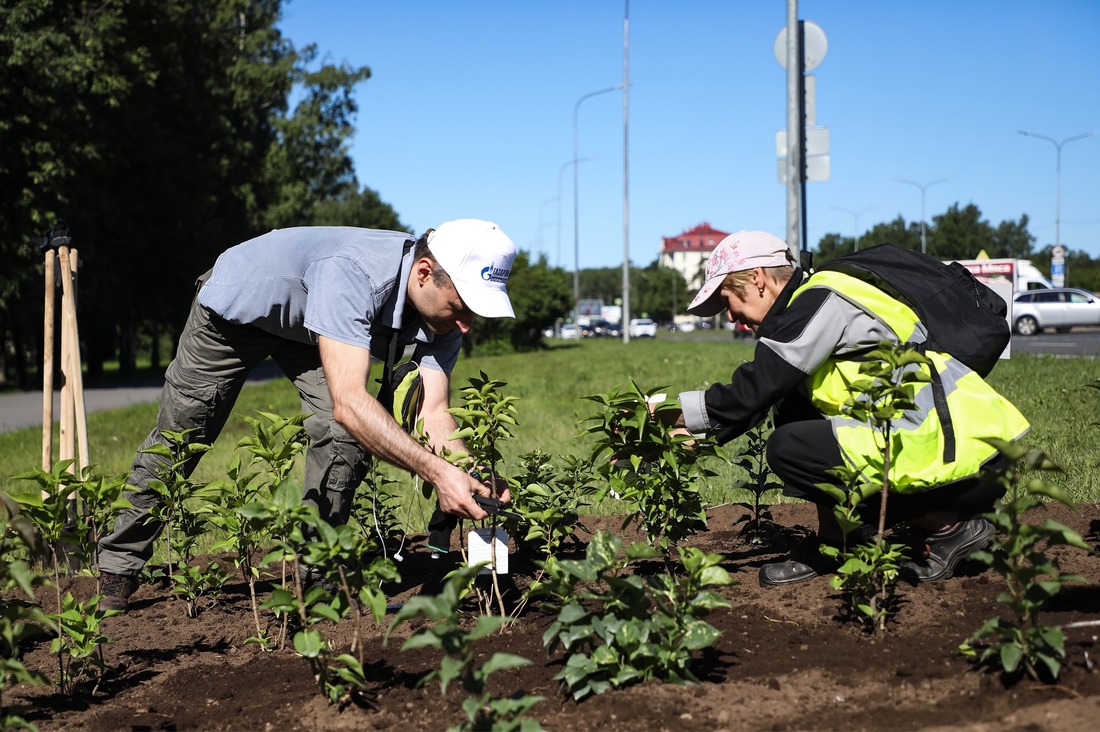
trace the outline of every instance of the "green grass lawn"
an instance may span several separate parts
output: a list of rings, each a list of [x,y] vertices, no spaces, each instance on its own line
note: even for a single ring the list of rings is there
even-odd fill
[[[519,420],[514,439],[502,447],[506,459],[505,474],[517,466],[519,456],[539,448],[553,456],[568,454],[588,456],[593,441],[583,434],[582,420],[596,409],[584,396],[605,392],[632,378],[644,391],[660,388],[669,392],[704,388],[715,382],[728,381],[733,370],[752,355],[752,343],[732,341],[727,336],[694,341],[673,341],[660,336],[624,344],[617,340],[589,340],[560,343],[539,353],[460,358],[452,383],[458,387],[480,371],[507,382],[506,394],[516,397]],[[1100,426],[1100,391],[1083,387],[1100,376],[1100,363],[1093,359],[1019,356],[998,365],[988,380],[1018,406],[1034,426],[1025,440],[1027,446],[1044,449],[1066,471],[1052,480],[1066,488],[1077,502],[1100,501]],[[157,404],[149,404],[88,415],[90,454],[97,471],[109,475],[126,473],[135,451],[155,421]],[[0,490],[17,493],[31,490],[34,484],[12,478],[40,464],[41,429],[34,427],[0,435]],[[281,379],[246,387],[235,409],[241,415],[263,410],[288,415],[299,411],[297,396],[289,382]],[[203,482],[221,476],[247,426],[241,419],[231,419],[225,432],[200,466],[194,478]],[[716,465],[720,475],[702,489],[711,504],[744,500],[747,494],[739,488],[745,476],[740,469],[726,464]],[[421,530],[429,508],[421,499],[409,505],[411,528]],[[737,441],[725,447],[734,456],[741,447]]]

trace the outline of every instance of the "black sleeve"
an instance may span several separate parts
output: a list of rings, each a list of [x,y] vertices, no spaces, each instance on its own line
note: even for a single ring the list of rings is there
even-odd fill
[[[774,405],[784,398],[801,395],[804,400],[804,383],[810,371],[804,370],[802,357],[808,349],[818,352],[834,347],[822,343],[820,339],[833,340],[834,333],[809,330],[809,326],[818,314],[831,293],[823,288],[811,288],[800,294],[794,302],[770,312],[761,325],[753,359],[736,368],[729,384],[714,384],[707,389],[704,396],[705,408],[717,442],[725,443],[744,433],[760,422]]]

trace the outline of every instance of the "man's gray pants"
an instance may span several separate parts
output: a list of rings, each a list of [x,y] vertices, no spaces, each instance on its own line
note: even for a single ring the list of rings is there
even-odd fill
[[[304,502],[317,506],[321,516],[334,525],[348,522],[354,493],[368,471],[370,455],[333,419],[333,404],[326,383],[317,346],[283,339],[253,326],[231,323],[198,304],[196,297],[178,345],[177,355],[166,371],[157,424],[140,448],[167,443],[162,432],[192,430],[190,441],[212,445],[226,423],[249,372],[270,356],[299,391],[302,411],[310,415],[304,423],[310,442],[305,455]],[[158,467],[171,464],[167,458],[138,451],[128,482],[135,490],[127,495],[134,506],[118,515],[112,532],[99,542],[99,564],[102,572],[136,576],[152,555],[154,543],[164,524],[146,519],[158,496],[147,488],[149,480],[159,480]],[[189,476],[199,459],[184,467]],[[208,275],[197,281],[200,287]]]

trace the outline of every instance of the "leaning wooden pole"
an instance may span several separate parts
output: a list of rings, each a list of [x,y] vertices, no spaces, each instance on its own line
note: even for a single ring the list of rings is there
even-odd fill
[[[44,261],[45,275],[44,320],[44,332],[42,362],[43,405],[42,412],[42,470],[50,472],[53,464],[53,411],[54,343],[55,335],[54,331],[56,288],[55,276],[56,254],[51,246],[45,249]]]
[[[73,399],[73,386],[74,380],[71,335],[72,324],[70,320],[72,289],[68,245],[60,245],[57,249],[62,289],[61,302],[61,334],[60,341],[62,381],[60,393],[60,424],[58,454],[61,461],[73,460],[75,464],[76,455],[75,426],[75,403]]]
[[[87,425],[82,374],[82,360],[80,354],[78,323],[76,310],[78,251],[74,248],[68,248],[66,259],[69,266],[68,270],[62,268],[63,275],[68,275],[63,280],[65,308],[64,316],[69,347],[69,368],[72,383],[70,396],[72,401],[76,448],[75,452],[77,472],[78,476],[89,465]],[[65,252],[66,247],[62,247],[59,252]]]

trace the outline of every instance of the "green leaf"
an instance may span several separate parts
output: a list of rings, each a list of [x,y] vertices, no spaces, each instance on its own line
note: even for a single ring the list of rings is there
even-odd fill
[[[1017,670],[1023,657],[1023,651],[1019,646],[1012,644],[1006,644],[1001,646],[1000,651],[1000,658],[1001,666],[1006,673],[1012,674]]]
[[[311,630],[304,630],[296,633],[293,638],[293,643],[296,650],[299,654],[307,658],[316,658],[320,653],[325,644],[323,638],[319,632]]]
[[[532,662],[528,659],[515,654],[498,652],[493,654],[485,664],[481,667],[481,672],[485,678],[496,671],[530,665]]]

